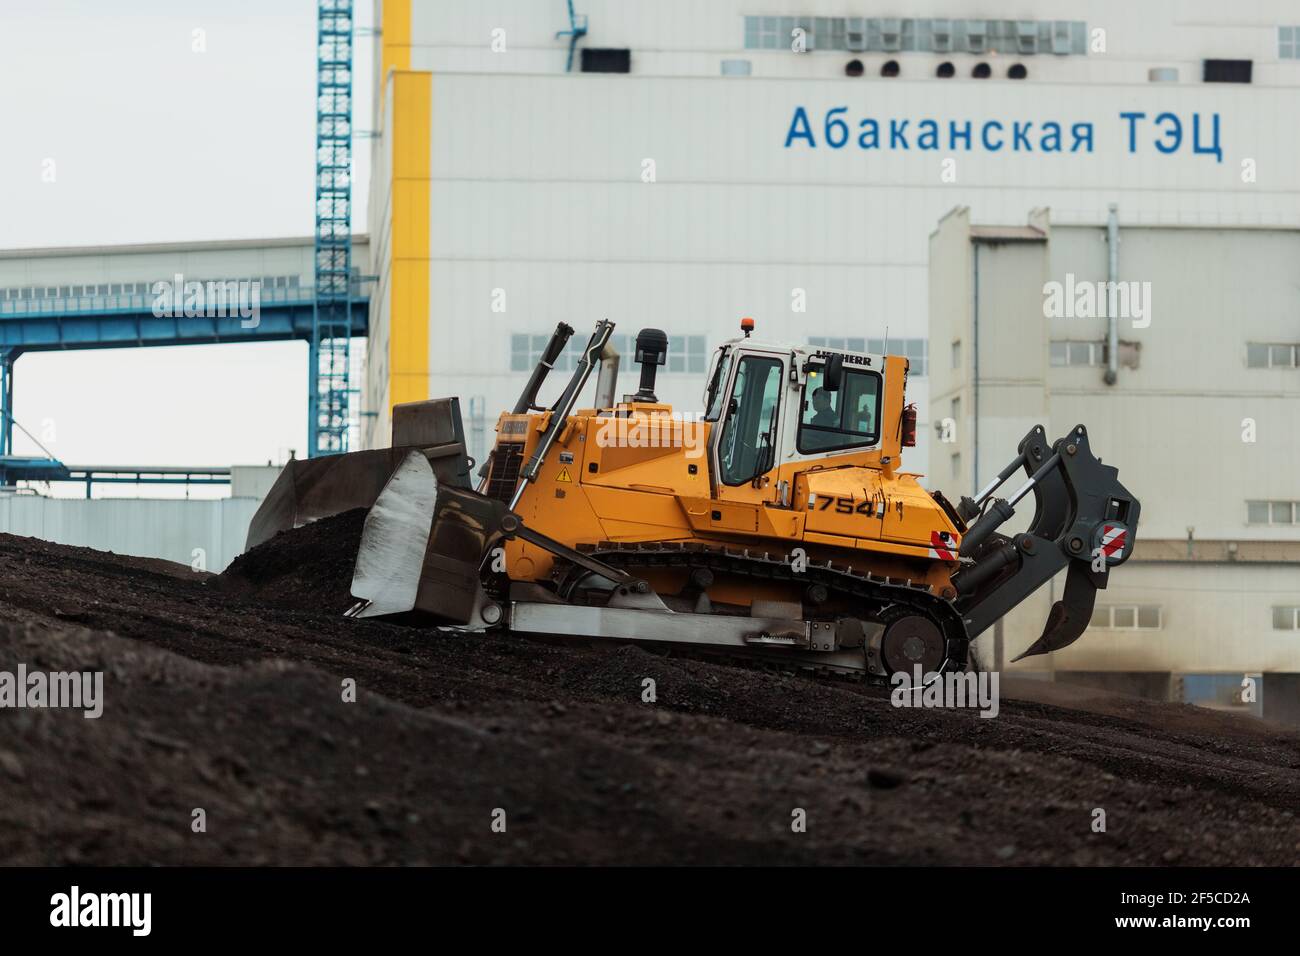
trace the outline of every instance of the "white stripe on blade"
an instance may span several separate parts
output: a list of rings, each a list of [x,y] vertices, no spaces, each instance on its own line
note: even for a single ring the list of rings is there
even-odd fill
[[[427,460],[421,452],[411,451],[388,480],[366,517],[355,568],[351,591],[353,596],[371,603],[356,616],[373,617],[410,611],[415,605],[421,571],[428,542],[437,494],[437,481]]]

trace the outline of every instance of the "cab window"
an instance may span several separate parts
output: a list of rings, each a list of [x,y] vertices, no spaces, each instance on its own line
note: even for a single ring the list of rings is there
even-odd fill
[[[725,411],[726,419],[722,429],[718,451],[721,481],[728,485],[741,485],[771,468],[775,461],[774,446],[776,439],[779,398],[783,376],[783,364],[779,359],[751,356],[746,356],[738,364],[734,383]]]
[[[879,439],[879,419],[881,376],[875,372],[850,368],[845,366],[840,389],[832,392],[822,387],[823,378],[818,369],[810,370],[803,392],[801,418],[796,447],[804,454],[874,445]]]
[[[732,353],[724,349],[715,364],[715,369],[707,390],[706,399],[706,421],[715,422],[720,418],[725,398],[725,386],[730,368]]]

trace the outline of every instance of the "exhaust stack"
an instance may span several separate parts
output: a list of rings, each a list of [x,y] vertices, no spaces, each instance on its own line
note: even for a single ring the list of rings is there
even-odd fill
[[[669,341],[667,335],[659,329],[648,328],[640,330],[636,339],[635,359],[641,366],[639,389],[631,400],[640,403],[657,403],[658,399],[654,391],[658,366],[665,364]]]
[[[606,343],[600,355],[600,366],[598,374],[594,407],[599,411],[614,408],[617,400],[616,390],[621,358],[620,354],[610,342]]]

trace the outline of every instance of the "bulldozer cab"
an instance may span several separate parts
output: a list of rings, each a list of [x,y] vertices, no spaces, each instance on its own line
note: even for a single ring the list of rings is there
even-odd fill
[[[834,351],[761,344],[747,338],[726,343],[718,349],[705,397],[706,421],[712,422],[710,456],[715,496],[726,499],[787,502],[796,473],[818,467],[845,464],[885,466],[898,462],[898,430],[884,427],[900,415],[907,359]]]

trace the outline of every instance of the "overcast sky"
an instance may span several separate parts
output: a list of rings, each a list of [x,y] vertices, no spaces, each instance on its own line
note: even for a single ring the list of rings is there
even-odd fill
[[[0,0],[0,127],[5,133],[0,156],[0,248],[309,236],[313,231],[315,0]],[[23,354],[15,365],[15,417],[68,464],[202,464],[263,463],[306,448],[306,344],[292,343],[116,349]],[[369,37],[357,41],[354,75],[354,124],[369,129],[372,62]],[[358,141],[355,159],[353,230],[364,233],[369,142]],[[371,3],[357,3],[358,26],[371,26]],[[43,162],[55,159],[56,182],[42,183]],[[16,433],[16,453],[38,453],[35,445]],[[195,52],[195,30],[201,30],[205,52]]]

